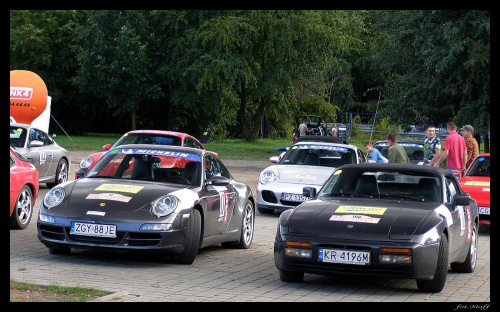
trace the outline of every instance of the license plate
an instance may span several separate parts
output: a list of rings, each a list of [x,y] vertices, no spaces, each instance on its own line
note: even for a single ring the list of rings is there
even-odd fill
[[[304,200],[308,199],[301,194],[296,194],[282,193],[282,195],[281,199],[290,201],[301,202],[306,201]]]
[[[116,238],[116,225],[110,225],[96,224],[76,222],[72,222],[71,225],[70,234],[75,235],[89,236],[102,237]]]
[[[328,249],[320,248],[319,251],[318,260],[321,262],[338,263],[343,264],[366,265],[370,265],[370,252],[354,250],[334,249]]]
[[[484,215],[490,215],[490,208],[488,207],[478,207],[478,213]]]

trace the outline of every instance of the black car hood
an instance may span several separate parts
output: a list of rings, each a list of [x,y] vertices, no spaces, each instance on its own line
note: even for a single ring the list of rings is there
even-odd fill
[[[105,179],[94,178],[84,178],[76,182],[71,193],[68,204],[71,210],[76,211],[81,210],[84,215],[90,210],[96,210],[104,212],[129,212],[137,210],[162,196],[183,188],[190,187],[186,185],[175,185],[144,181]]]
[[[294,210],[289,223],[289,232],[293,234],[335,239],[370,240],[384,241],[393,240],[410,240],[418,226],[439,204],[404,200],[381,200],[353,198],[349,199],[319,199],[304,203]],[[345,215],[354,215],[374,221],[379,218],[378,223],[372,223],[349,221],[336,221],[330,220],[334,214],[338,219]],[[377,211],[381,214],[374,214],[350,212],[335,212],[340,206],[341,210],[347,211],[361,207],[366,210]]]

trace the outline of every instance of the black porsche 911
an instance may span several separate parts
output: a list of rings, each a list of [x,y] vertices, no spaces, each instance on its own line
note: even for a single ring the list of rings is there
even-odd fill
[[[317,194],[314,188],[304,188],[303,195],[311,198],[292,210],[285,211],[280,216],[274,248],[275,264],[283,281],[302,281],[304,274],[373,276],[393,278],[416,278],[418,290],[439,293],[445,285],[449,263],[453,271],[470,273],[475,269],[477,257],[479,220],[476,201],[463,192],[453,176],[445,169],[407,164],[358,164],[339,167],[325,183]]]
[[[48,192],[41,206],[37,224],[39,240],[46,245],[53,254],[69,254],[72,248],[98,248],[130,250],[153,250],[176,254],[179,263],[189,264],[194,261],[199,248],[219,243],[229,247],[249,248],[253,238],[255,210],[254,198],[250,187],[234,180],[222,162],[211,153],[204,150],[182,147],[150,145],[123,145],[108,152],[83,178],[59,185]]]

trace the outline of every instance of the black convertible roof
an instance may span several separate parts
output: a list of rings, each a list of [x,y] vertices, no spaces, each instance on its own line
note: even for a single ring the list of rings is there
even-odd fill
[[[169,145],[153,144],[127,144],[125,145],[121,145],[114,148],[114,149],[118,148],[131,149],[139,149],[162,150],[167,150],[179,152],[185,152],[197,155],[202,156],[204,152],[208,152],[206,150],[198,149],[197,148],[185,147]]]
[[[448,170],[438,167],[420,165],[412,164],[384,163],[363,163],[361,164],[352,164],[344,165],[338,168],[345,169],[350,169],[373,170],[392,170],[396,171],[401,170],[401,171],[405,170],[409,170],[417,172],[422,172],[440,174],[446,175],[445,174],[451,175]]]

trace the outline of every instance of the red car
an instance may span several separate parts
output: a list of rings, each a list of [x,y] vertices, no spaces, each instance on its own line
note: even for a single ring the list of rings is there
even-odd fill
[[[82,168],[91,169],[95,164],[99,160],[105,155],[107,151],[112,149],[120,145],[129,144],[151,144],[168,145],[190,147],[206,150],[204,146],[194,137],[188,134],[179,132],[155,130],[134,130],[126,133],[111,146],[111,144],[107,144],[103,146],[103,152],[98,152],[85,157],[81,161],[75,173],[75,179],[81,178],[88,170],[83,171],[78,169]],[[211,153],[218,157],[218,153],[212,152]],[[163,168],[169,165],[167,164],[162,164]],[[132,171],[132,168],[127,169]]]
[[[11,147],[10,150],[10,228],[15,229],[24,229],[29,225],[33,212],[39,188],[39,173],[35,166],[27,161],[27,159]]]
[[[465,173],[465,174],[459,181],[461,188],[477,201],[480,224],[490,225],[490,153],[484,153],[478,155]]]

